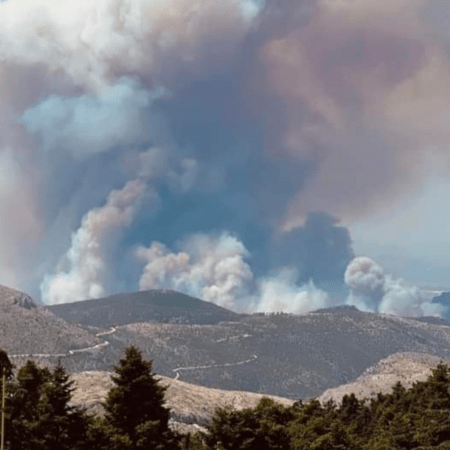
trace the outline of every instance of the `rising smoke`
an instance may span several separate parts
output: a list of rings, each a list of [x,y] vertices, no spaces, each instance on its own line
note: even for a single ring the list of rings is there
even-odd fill
[[[336,303],[335,293],[344,294],[343,272],[353,256],[348,230],[333,218],[338,216],[346,225],[396,203],[400,197],[413,194],[429,171],[428,156],[432,151],[448,164],[450,86],[449,37],[445,20],[449,13],[448,3],[438,0],[266,0],[168,0],[160,3],[147,0],[80,0],[8,0],[0,4],[0,166],[1,184],[0,203],[1,283],[23,289],[47,302],[61,302],[113,293],[120,288],[145,288],[171,285],[223,305],[256,310],[277,308],[300,312]],[[384,275],[378,291],[364,290],[365,268],[346,278],[353,300],[368,309],[417,315],[427,313],[420,293]],[[136,284],[121,282],[122,272],[115,263],[118,254],[137,254],[129,260]],[[122,194],[129,200],[115,203]]]
[[[432,302],[433,295],[428,293],[421,289],[408,283],[401,279],[396,279],[389,275],[385,275],[383,268],[378,263],[367,257],[357,257],[351,261],[345,272],[345,281],[350,289],[350,294],[347,302],[363,310],[382,313],[406,316],[442,316],[446,309],[441,305]]]
[[[140,281],[140,289],[163,288],[175,289],[237,311],[250,312],[281,311],[295,313],[302,313],[330,305],[330,300],[326,292],[316,289],[313,284],[299,286],[296,282],[298,277],[295,269],[283,269],[277,275],[257,279],[245,259],[250,255],[243,244],[230,235],[223,234],[218,237],[195,235],[183,242],[181,251],[177,253],[170,252],[162,243],[154,242],[149,248],[139,247],[136,256],[146,263]]]
[[[106,205],[88,212],[82,221],[81,227],[73,234],[71,246],[58,265],[56,274],[44,277],[41,290],[48,304],[77,301],[81,299],[96,298],[106,295],[106,290],[104,285],[108,275],[105,263],[108,259],[108,255],[118,243],[122,229],[130,225],[133,219],[140,201],[144,193],[145,186],[137,180],[129,181],[120,191],[113,191],[109,194]]]
[[[272,254],[276,266],[289,266],[296,267],[299,271],[298,282],[306,283],[312,280],[316,286],[332,288],[341,286],[346,268],[349,263],[354,257],[350,235],[348,229],[338,225],[338,220],[325,212],[310,212],[303,225],[281,235],[275,243]]]

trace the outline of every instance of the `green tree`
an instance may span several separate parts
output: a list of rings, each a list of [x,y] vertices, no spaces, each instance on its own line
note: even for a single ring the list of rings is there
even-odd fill
[[[164,406],[164,396],[166,388],[160,385],[152,370],[152,362],[144,360],[140,351],[133,345],[125,349],[125,355],[114,368],[116,375],[112,376],[113,386],[109,392],[103,406],[105,410],[105,424],[109,431],[110,442],[115,442],[119,448],[126,448],[130,443],[133,448],[170,448],[176,440],[168,425],[170,414],[169,409]]]
[[[75,450],[84,446],[84,439],[87,429],[87,421],[85,417],[85,413],[83,409],[70,405],[73,390],[73,383],[59,360],[58,363],[53,370],[50,377],[42,387],[38,407],[38,419],[36,425],[36,431],[42,445],[42,448],[46,450]]]
[[[52,376],[48,369],[39,368],[34,361],[28,360],[25,365],[20,368],[15,379],[8,384],[8,400],[7,407],[8,419],[6,425],[6,435],[7,447],[11,450],[25,450],[33,448],[35,424],[38,420],[39,415],[38,408],[42,387],[47,380]]]
[[[210,422],[207,427],[207,433],[205,436],[205,441],[209,449],[214,449],[221,448],[225,450],[283,450],[289,448],[290,438],[286,425],[293,419],[293,414],[292,410],[277,404],[272,400],[268,398],[262,398],[256,408],[252,409],[248,408],[238,411],[229,407],[221,408],[217,408]]]
[[[60,361],[52,371],[45,368],[40,368],[32,361],[28,361],[18,372],[16,380],[10,384],[10,393],[9,418],[7,432],[8,449],[13,450],[80,450],[89,448],[86,440],[88,424],[88,419],[83,409],[70,405],[73,384]]]
[[[0,349],[0,375],[1,375],[5,374],[7,379],[11,378],[11,377],[13,373],[13,367],[14,367],[9,358],[6,351],[2,349]]]

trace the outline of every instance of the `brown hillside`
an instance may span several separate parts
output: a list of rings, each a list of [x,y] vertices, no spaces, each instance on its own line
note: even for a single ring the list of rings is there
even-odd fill
[[[10,356],[17,354],[30,354],[34,353],[55,354],[64,354],[70,349],[87,347],[102,342],[87,331],[79,327],[71,325],[56,316],[41,306],[37,306],[27,294],[2,286],[0,286],[0,347],[6,350]]]
[[[217,407],[231,406],[237,409],[241,409],[249,407],[255,407],[264,395],[255,393],[239,391],[230,391],[208,388],[164,377],[160,377],[162,384],[168,386],[166,393],[166,405],[171,409],[171,421],[176,423],[204,425],[214,412]],[[75,382],[75,389],[71,403],[86,406],[89,410],[101,414],[102,408],[100,404],[105,398],[108,391],[113,384],[110,378],[111,372],[85,372],[73,374],[72,378]],[[285,406],[292,406],[293,400],[272,396],[266,396]]]

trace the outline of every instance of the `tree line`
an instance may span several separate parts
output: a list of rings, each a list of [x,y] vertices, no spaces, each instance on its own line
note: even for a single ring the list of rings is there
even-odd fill
[[[164,405],[164,393],[166,388],[160,385],[152,370],[152,363],[143,359],[140,351],[131,345],[125,351],[124,357],[114,369],[115,373],[112,377],[114,384],[103,403],[104,413],[101,417],[87,413],[85,408],[71,404],[73,382],[60,362],[51,370],[45,367],[39,367],[31,359],[14,374],[12,364],[4,351],[0,351],[0,367],[8,379],[5,390],[6,403],[5,412],[5,450],[136,450],[161,449],[174,450],[179,449],[181,444],[181,436],[169,429],[169,411]]]
[[[0,350],[0,367],[7,379],[5,390],[5,450],[388,450],[412,449],[417,450],[450,449],[450,367],[440,363],[425,382],[415,382],[409,390],[398,382],[389,394],[379,394],[371,399],[360,400],[353,394],[344,396],[341,403],[337,404],[332,401],[322,404],[316,399],[305,402],[297,401],[289,408],[264,397],[255,408],[236,410],[230,407],[218,408],[204,431],[193,434],[179,434],[169,427],[170,411],[165,406],[164,396],[166,388],[160,384],[152,369],[152,362],[144,360],[140,351],[133,345],[126,349],[123,357],[114,368],[113,384],[103,404],[104,414],[100,416],[89,414],[85,408],[71,404],[73,383],[60,362],[52,369],[38,366],[31,360],[15,372],[6,353]]]

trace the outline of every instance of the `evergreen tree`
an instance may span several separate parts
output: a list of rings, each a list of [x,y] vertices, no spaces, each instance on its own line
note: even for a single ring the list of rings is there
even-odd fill
[[[69,405],[73,389],[71,380],[59,361],[57,366],[51,371],[46,368],[40,368],[32,361],[28,361],[18,372],[16,381],[10,385],[10,400],[8,430],[7,437],[9,450],[80,450],[89,448],[86,440],[88,424],[88,419],[83,409],[75,407]]]
[[[140,351],[134,346],[130,346],[125,351],[125,355],[114,368],[116,373],[112,378],[115,385],[111,388],[104,403],[105,415],[105,422],[110,431],[110,437],[118,448],[127,448],[129,442],[133,448],[170,448],[176,440],[174,435],[168,427],[169,417],[169,411],[164,405],[164,395],[166,388],[160,385],[152,370],[152,362],[144,360]]]
[[[3,373],[5,374],[7,379],[11,378],[13,372],[13,367],[14,367],[9,358],[6,351],[2,349],[0,349],[0,374],[2,377]]]
[[[58,363],[53,370],[49,379],[42,387],[38,408],[39,417],[36,426],[36,431],[42,445],[42,448],[48,450],[72,450],[76,448],[76,443],[86,432],[83,426],[83,410],[69,405],[73,390],[73,383],[59,360]]]
[[[9,391],[7,408],[8,416],[6,436],[9,450],[25,450],[34,448],[33,444],[36,426],[39,416],[38,406],[42,387],[49,379],[51,375],[50,371],[45,368],[39,368],[34,361],[28,360],[24,366],[20,368],[17,374],[16,380],[10,383],[8,387]]]

